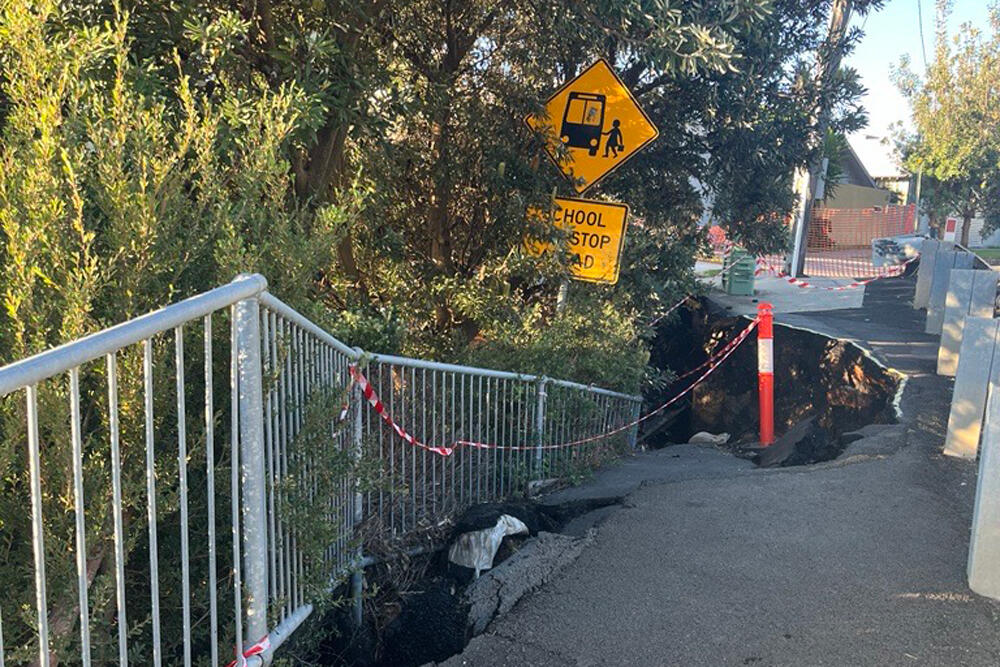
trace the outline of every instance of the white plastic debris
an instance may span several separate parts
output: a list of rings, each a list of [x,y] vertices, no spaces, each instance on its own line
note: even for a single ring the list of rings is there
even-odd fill
[[[720,445],[725,444],[729,441],[730,435],[729,433],[712,434],[706,431],[702,431],[692,435],[688,442],[690,444],[705,444]]]
[[[475,570],[477,579],[482,570],[487,570],[493,568],[493,560],[504,537],[509,535],[526,534],[530,531],[523,522],[513,516],[502,514],[494,527],[462,534],[452,545],[449,551],[449,559],[452,563]]]

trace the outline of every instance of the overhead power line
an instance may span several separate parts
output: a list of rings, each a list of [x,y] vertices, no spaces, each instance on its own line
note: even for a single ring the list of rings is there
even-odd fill
[[[923,28],[921,0],[917,0],[918,20],[921,50],[923,61],[925,72],[928,66],[925,45]]]

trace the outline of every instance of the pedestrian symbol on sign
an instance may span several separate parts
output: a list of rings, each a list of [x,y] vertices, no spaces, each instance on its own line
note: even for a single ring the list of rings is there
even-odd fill
[[[607,159],[609,150],[613,153],[614,158],[618,158],[618,151],[624,149],[620,127],[620,121],[616,118],[612,124],[612,129],[602,134],[608,135],[608,139],[605,146],[604,157]]]

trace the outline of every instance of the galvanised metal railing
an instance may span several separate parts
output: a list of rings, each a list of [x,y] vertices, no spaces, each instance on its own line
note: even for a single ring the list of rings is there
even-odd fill
[[[312,611],[311,603],[350,577],[359,617],[364,533],[384,539],[404,537],[470,505],[521,493],[530,479],[568,476],[613,447],[634,445],[641,398],[574,383],[512,373],[367,353],[348,347],[266,291],[265,278],[249,274],[219,288],[0,369],[0,444],[27,454],[25,463],[7,460],[0,482],[0,534],[7,547],[4,596],[0,601],[0,663],[161,664],[220,664],[238,655],[263,665]],[[373,413],[352,381],[351,366],[364,375],[392,419],[420,442],[455,448],[451,457],[404,442],[384,419]],[[11,510],[27,500],[29,512]]]

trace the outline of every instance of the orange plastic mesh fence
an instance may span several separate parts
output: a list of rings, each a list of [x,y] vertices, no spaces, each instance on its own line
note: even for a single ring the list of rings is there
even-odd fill
[[[899,263],[905,259],[891,242],[878,242],[877,240],[915,233],[916,226],[915,205],[895,205],[854,209],[814,207],[811,219],[806,249],[805,272],[806,276],[842,278],[868,278],[895,274]],[[708,229],[709,240],[714,254],[720,261],[730,245],[724,230],[716,225]],[[785,258],[780,255],[769,255],[762,258],[770,265],[782,268]]]
[[[887,243],[879,243],[875,240],[915,233],[915,205],[888,205],[887,206],[859,209],[839,209],[815,207],[811,219],[806,249],[805,274],[811,276],[856,278],[882,276],[895,272],[901,258],[896,254],[898,249]]]

